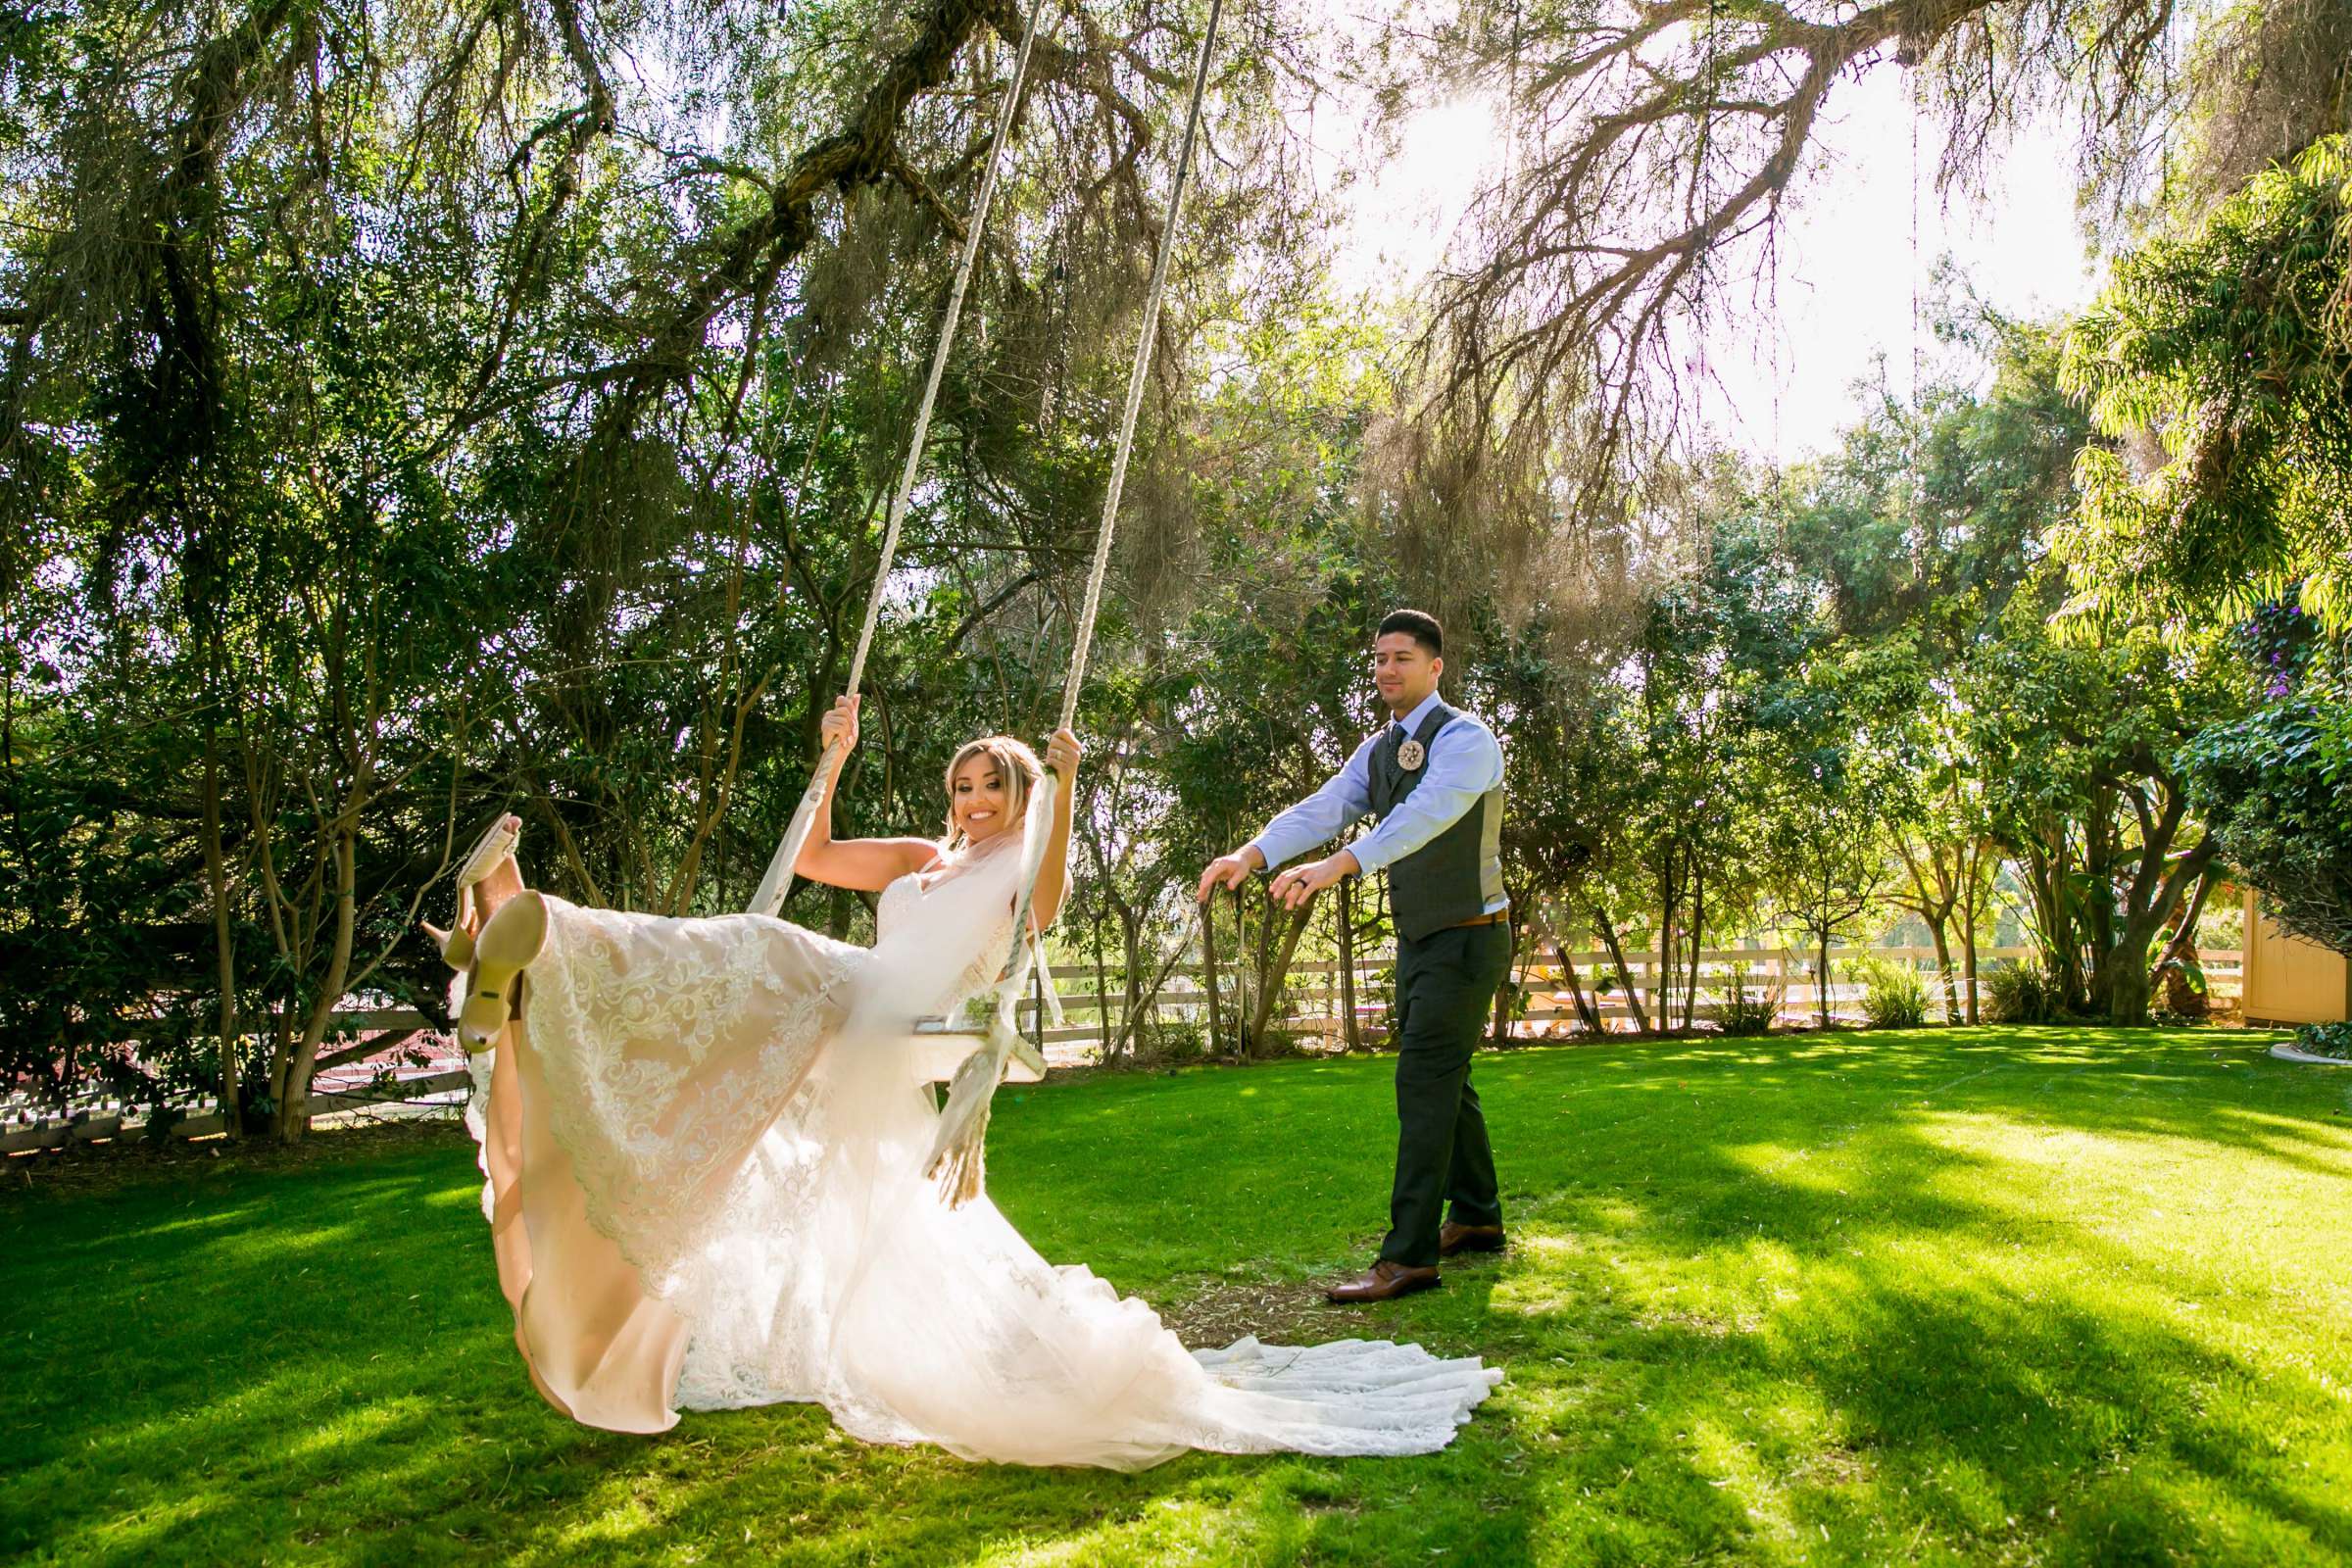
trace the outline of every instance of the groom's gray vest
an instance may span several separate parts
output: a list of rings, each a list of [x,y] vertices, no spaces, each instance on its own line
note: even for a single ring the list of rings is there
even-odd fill
[[[1408,940],[1420,941],[1445,928],[1477,919],[1503,895],[1498,858],[1503,791],[1498,783],[1428,844],[1388,867],[1391,911],[1398,932]],[[1370,792],[1375,816],[1384,820],[1426,775],[1428,766],[1406,771],[1397,760],[1404,736],[1394,722],[1374,749],[1370,763]],[[1413,736],[1427,752],[1444,726],[1464,715],[1441,702],[1424,719]]]

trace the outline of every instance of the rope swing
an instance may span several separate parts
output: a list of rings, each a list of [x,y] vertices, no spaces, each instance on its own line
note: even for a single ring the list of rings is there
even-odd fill
[[[878,621],[905,516],[919,470],[933,411],[999,180],[1026,79],[1044,0],[1032,0],[982,183],[967,224],[965,240],[899,479],[887,516],[882,545],[845,686],[848,696],[858,692]],[[794,868],[811,831],[815,809],[825,800],[830,767],[837,746],[829,744],[749,906],[749,912],[775,915],[790,890]]]
[[[1042,1073],[1044,1062],[1019,1035],[1015,1015],[1018,1001],[1040,956],[1040,942],[1030,927],[1034,889],[1045,853],[1057,793],[1066,783],[1050,767],[1042,776],[1027,810],[1009,961],[997,989],[995,1011],[976,1050],[955,1070],[937,1137],[925,1164],[951,1204],[959,1205],[978,1194],[982,1179],[984,1139],[992,1098],[1008,1062],[1024,1055],[1031,1070]],[[1144,311],[1094,555],[1064,682],[1058,727],[1073,724],[1101,601],[1139,412],[1155,348],[1156,325],[1181,215],[1223,0],[1212,0],[1199,51],[1185,124]]]
[[[952,1203],[961,1205],[979,1191],[985,1131],[995,1089],[1016,1058],[1030,1081],[1043,1076],[1045,1060],[1019,1034],[1014,1014],[1033,973],[1042,973],[1041,943],[1030,928],[1035,891],[1059,790],[1068,783],[1048,767],[1026,811],[1010,950],[995,988],[994,1009],[973,1050],[963,1049],[976,1032],[943,1028],[918,1029],[914,1044],[946,1048],[914,1052],[918,1073],[934,1061],[951,1086],[938,1136],[924,1163]],[[1142,401],[1154,353],[1157,324],[1187,185],[1223,0],[1212,0],[1196,62],[1185,123],[1147,296],[1090,571],[1074,635],[1057,728],[1072,726],[1089,658]],[[975,203],[897,487],[894,492],[868,600],[847,678],[846,693],[856,695],[860,686],[938,393],[1003,167],[1031,59],[1044,0],[1032,0],[982,184]],[[817,808],[827,797],[838,742],[827,746],[751,902],[750,912],[774,915],[789,892]]]

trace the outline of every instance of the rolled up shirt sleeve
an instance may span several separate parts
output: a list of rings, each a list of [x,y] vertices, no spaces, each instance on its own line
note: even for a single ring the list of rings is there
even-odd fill
[[[1310,797],[1279,814],[1246,848],[1256,847],[1270,871],[1309,849],[1330,840],[1371,810],[1369,757],[1378,736],[1362,742],[1343,768]]]
[[[1366,875],[1383,868],[1428,845],[1503,780],[1503,759],[1497,740],[1483,723],[1467,714],[1446,725],[1433,740],[1425,765],[1428,774],[1374,830],[1349,847]]]

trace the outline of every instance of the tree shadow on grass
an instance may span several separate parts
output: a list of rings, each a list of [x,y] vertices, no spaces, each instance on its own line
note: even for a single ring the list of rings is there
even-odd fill
[[[1614,1059],[1593,1063],[1604,1082],[1575,1092],[1599,1092],[1634,1109],[1683,1091],[1735,1093],[1741,1116],[1774,1121],[1790,1133],[1920,1109],[1986,1111],[2029,1122],[2097,1133],[2177,1138],[2242,1148],[2327,1174],[2342,1174],[2352,1148],[2352,1092],[2337,1098],[2315,1093],[2312,1072],[2267,1057],[2270,1036],[2217,1031],[2051,1029],[1978,1031],[1951,1030],[1860,1032],[1761,1042],[1696,1042],[1611,1054]]]
[[[1679,1051],[1627,1092],[1656,1110],[1605,1109],[1631,1152],[1589,1147],[1583,1168],[1525,1213],[1526,1255],[1496,1293],[1497,1329],[1517,1318],[1525,1341],[1506,1360],[1570,1362],[1568,1416],[1543,1437],[1568,1446],[1570,1471],[1623,1479],[1612,1508],[1562,1501],[1544,1527],[1593,1561],[1723,1552],[1745,1559],[1877,1562],[1941,1554],[2088,1563],[2333,1561],[2352,1551],[2352,1507],[2338,1490],[2352,1429],[2328,1383],[2352,1373],[2340,1347],[2312,1365],[2314,1343],[2260,1356],[2242,1321],[2189,1329],[2173,1295],[2228,1294],[2195,1259],[2149,1259],[2072,1212],[2039,1173],[1950,1141],[1945,1116],[2118,1140],[2194,1140],[2347,1182],[2352,1145],[2306,1087],[2219,1077],[2205,1055],[2174,1045],[2117,1062],[2070,1042],[1945,1054],[1874,1042],[1870,1056],[1815,1054],[1813,1082],[1793,1063],[1690,1091],[1736,1048]],[[1825,1115],[1826,1073],[1860,1081]],[[2052,1089],[2052,1071],[2090,1078]]]
[[[1230,1561],[1425,1560],[1430,1549],[1468,1541],[1494,1561],[1524,1560],[1528,1548],[1517,1517],[1464,1503],[1398,1527],[1370,1518],[1362,1473],[1393,1490],[1451,1478],[1442,1490],[1475,1494],[1480,1461],[1462,1452],[1389,1463],[1192,1455],[1140,1475],[971,1465],[932,1448],[871,1448],[842,1437],[822,1411],[805,1406],[686,1417],[672,1433],[650,1440],[594,1432],[559,1418],[527,1387],[495,1286],[465,1150],[236,1181],[208,1194],[170,1184],[0,1211],[0,1338],[20,1365],[0,1416],[0,1466],[13,1476],[0,1506],[0,1554],[74,1562],[245,1561],[291,1555],[318,1561],[640,1561],[670,1555],[761,1561],[942,1563],[973,1559],[1021,1545],[1053,1548],[1056,1560],[1125,1562],[1205,1546]]]

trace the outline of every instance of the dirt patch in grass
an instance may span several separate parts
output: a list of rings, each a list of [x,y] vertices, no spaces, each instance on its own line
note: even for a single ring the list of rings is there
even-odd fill
[[[1834,1445],[1808,1455],[1793,1473],[1794,1479],[1809,1485],[1825,1487],[1854,1486],[1868,1482],[1873,1476],[1872,1466],[1863,1455],[1850,1448]]]
[[[1161,1316],[1189,1348],[1222,1348],[1250,1335],[1270,1344],[1312,1344],[1348,1336],[1350,1323],[1360,1327],[1359,1311],[1335,1306],[1324,1299],[1322,1284],[1295,1282],[1257,1282],[1222,1280],[1211,1282]]]
[[[1762,1320],[1757,1314],[1743,1312],[1728,1317],[1711,1312],[1676,1310],[1644,1314],[1637,1318],[1637,1326],[1646,1331],[1674,1330],[1709,1339],[1725,1339],[1735,1335],[1749,1335],[1761,1332]]]

